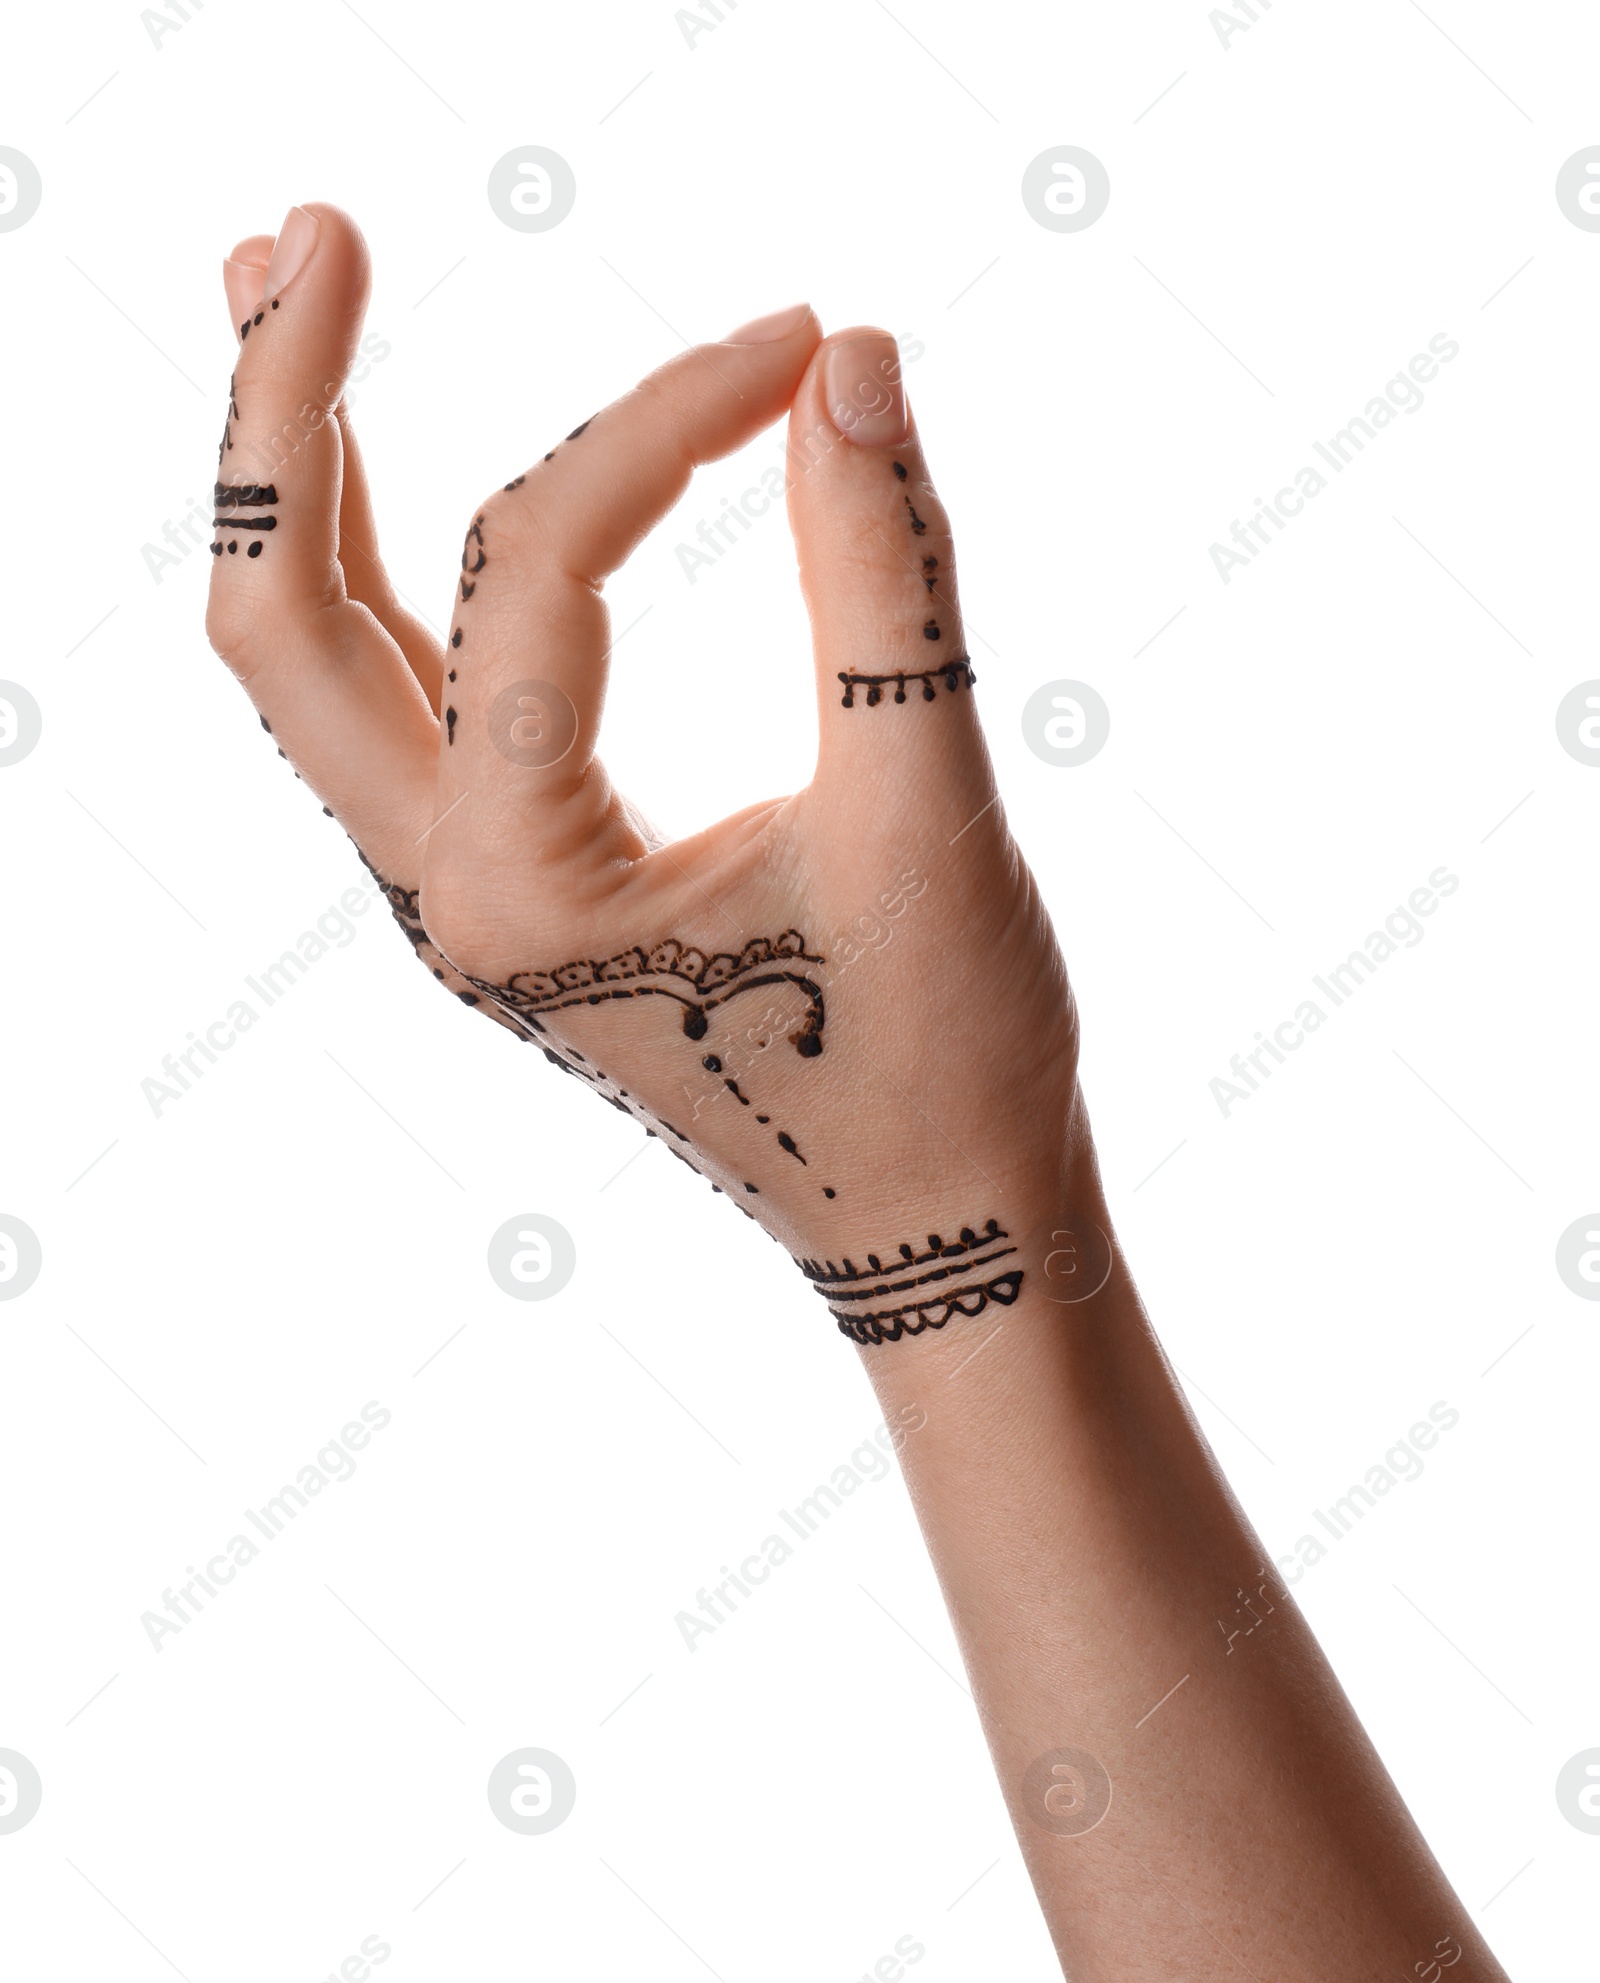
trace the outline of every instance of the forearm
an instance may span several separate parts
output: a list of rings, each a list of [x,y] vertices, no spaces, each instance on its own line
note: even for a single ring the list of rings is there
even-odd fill
[[[1304,1621],[1219,1472],[1147,1321],[1121,1256],[1099,1250],[1111,1231],[1081,1110],[1060,1163],[1042,1168],[1032,1203],[1007,1206],[1006,1227],[1025,1235],[1023,1287],[1011,1308],[862,1353],[889,1422],[920,1424],[902,1445],[902,1466],[946,1598],[1023,1850],[1064,1965],[1087,1983],[1183,1978],[1429,1976],[1432,1963],[1479,1983],[1504,1977],[1437,1868]]]

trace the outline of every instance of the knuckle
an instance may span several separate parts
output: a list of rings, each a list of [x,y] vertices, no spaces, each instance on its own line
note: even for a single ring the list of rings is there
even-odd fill
[[[548,526],[547,506],[520,482],[499,487],[485,496],[475,509],[464,536],[462,570],[469,583],[499,549],[521,557],[536,551]]]
[[[448,877],[436,878],[429,874],[419,895],[419,916],[429,940],[446,963],[465,978],[488,978],[492,961],[482,917],[474,911],[461,887]]]
[[[257,607],[234,588],[213,585],[206,612],[206,634],[211,647],[241,683],[248,683],[258,671],[262,661],[260,616]]]

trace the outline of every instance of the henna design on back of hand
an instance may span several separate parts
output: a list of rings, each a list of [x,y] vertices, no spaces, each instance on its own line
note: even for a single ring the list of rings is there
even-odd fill
[[[826,961],[806,949],[804,937],[792,928],[776,939],[754,938],[739,953],[707,952],[671,937],[647,952],[640,946],[604,960],[578,959],[549,972],[517,973],[505,986],[456,971],[431,938],[420,915],[418,890],[387,880],[357,847],[358,855],[381,889],[394,917],[419,958],[439,981],[473,987],[454,991],[460,1002],[481,1010],[524,1041],[538,1045],[550,1064],[581,1080],[609,1104],[640,1123],[651,1138],[665,1131],[666,1147],[703,1177],[706,1173],[674,1144],[695,1148],[692,1139],[612,1081],[575,1048],[553,1039],[543,1020],[555,1011],[603,1005],[619,999],[656,995],[671,997],[684,1007],[683,1031],[690,1040],[703,1039],[708,1029],[708,1014],[740,993],[775,984],[791,984],[805,992],[808,1008],[799,1028],[788,1036],[801,1058],[814,1059],[821,1051],[825,1012],[821,988],[809,973],[789,967]],[[794,1137],[781,1128],[774,1131],[778,1147],[805,1168],[809,1164]],[[714,1052],[700,1058],[706,1073],[722,1075],[723,1061]],[[719,1083],[748,1108],[751,1101],[730,1077]],[[758,1184],[745,1179],[744,1193],[759,1196]],[[770,1115],[758,1114],[757,1123],[770,1125]]]
[[[792,984],[805,995],[809,1008],[798,1030],[788,1037],[802,1058],[814,1058],[822,1052],[825,1011],[823,991],[813,976],[795,967],[802,964],[820,965],[825,960],[806,949],[804,936],[792,928],[776,938],[753,938],[739,954],[704,951],[670,937],[647,951],[640,945],[605,960],[577,959],[548,971],[518,972],[504,986],[470,977],[469,983],[534,1025],[541,1014],[643,996],[667,996],[683,1006],[683,1032],[689,1040],[701,1040],[708,1032],[709,1014],[739,994],[778,984]]]

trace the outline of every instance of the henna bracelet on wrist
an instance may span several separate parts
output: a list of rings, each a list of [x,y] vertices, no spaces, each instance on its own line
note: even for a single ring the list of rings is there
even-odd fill
[[[1008,1269],[997,1276],[985,1277],[980,1270],[1018,1251],[996,1219],[990,1218],[979,1232],[965,1225],[953,1243],[929,1233],[926,1251],[918,1253],[910,1243],[901,1243],[888,1265],[873,1252],[862,1270],[847,1256],[841,1264],[804,1259],[797,1264],[828,1304],[842,1334],[863,1345],[875,1345],[943,1327],[956,1316],[975,1318],[992,1303],[1009,1307],[1017,1298],[1023,1278],[1022,1269]],[[909,1294],[915,1298],[883,1309],[864,1306]]]

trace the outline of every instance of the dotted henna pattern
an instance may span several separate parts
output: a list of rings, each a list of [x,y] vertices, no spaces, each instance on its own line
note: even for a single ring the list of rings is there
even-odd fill
[[[845,688],[840,705],[847,709],[855,707],[855,692],[859,687],[866,690],[865,700],[868,706],[875,706],[882,701],[885,688],[894,684],[893,702],[904,703],[907,699],[906,683],[921,684],[923,700],[932,702],[936,696],[935,682],[942,679],[946,688],[952,692],[975,685],[975,673],[968,657],[959,657],[941,666],[925,671],[898,671],[886,674],[867,674],[852,670],[839,672],[838,678]],[[930,634],[925,627],[925,635],[930,638],[938,638],[937,628]]]
[[[935,683],[941,679],[949,692],[975,686],[976,676],[968,655],[962,654],[937,667],[921,670],[899,670],[879,675],[855,670],[839,671],[838,678],[844,689],[840,705],[847,710],[856,707],[855,691],[864,688],[866,705],[873,708],[883,701],[885,689],[893,685],[893,702],[903,705],[907,700],[907,683],[921,684],[922,701],[936,701]],[[939,559],[933,554],[921,556],[921,573],[927,594],[932,595],[938,586]],[[928,617],[920,628],[925,641],[939,642],[944,634],[936,618]],[[904,498],[913,535],[922,536],[927,529],[907,494]],[[903,484],[908,478],[908,470],[902,462],[891,462],[894,475]]]
[[[273,485],[229,485],[219,482],[214,486],[214,508],[219,511],[247,508],[270,508],[277,505],[278,497]],[[270,532],[278,526],[277,517],[251,518],[218,514],[213,518],[213,529]],[[232,425],[241,415],[236,399],[236,371],[230,378],[228,413],[218,455],[219,470],[227,453],[234,448]],[[225,542],[217,540],[209,547],[213,556],[237,553],[242,539],[234,535]],[[264,307],[240,325],[240,340],[247,338],[252,327],[260,325],[269,311]],[[245,539],[248,557],[257,558],[262,554],[265,538]],[[269,306],[272,311],[279,309],[279,299],[274,299]]]

